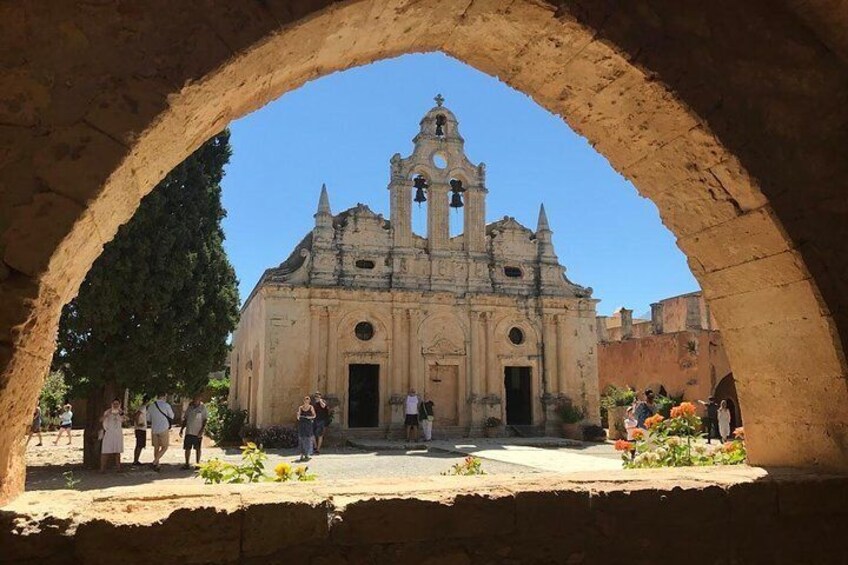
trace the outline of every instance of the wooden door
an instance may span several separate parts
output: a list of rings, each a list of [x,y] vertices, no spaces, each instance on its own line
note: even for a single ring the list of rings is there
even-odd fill
[[[457,406],[459,382],[457,365],[430,365],[429,370],[428,395],[434,403],[435,426],[454,426],[459,424]]]

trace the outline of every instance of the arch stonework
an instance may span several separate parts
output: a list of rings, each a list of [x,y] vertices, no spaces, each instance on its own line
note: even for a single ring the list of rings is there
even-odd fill
[[[142,197],[176,164],[226,124],[312,79],[339,70],[404,53],[440,50],[505,81],[564,119],[659,208],[662,221],[675,234],[723,332],[745,414],[751,461],[756,464],[837,467],[848,466],[848,396],[844,347],[848,338],[848,254],[843,249],[847,225],[842,185],[848,177],[848,126],[847,23],[830,17],[824,2],[710,2],[695,6],[639,0],[627,3],[575,1],[555,6],[539,1],[364,0],[343,2],[269,0],[261,3],[152,3],[139,4],[5,3],[0,6],[0,409],[0,503],[23,488],[23,432],[50,359],[61,306],[71,298],[103,246],[131,216]]]

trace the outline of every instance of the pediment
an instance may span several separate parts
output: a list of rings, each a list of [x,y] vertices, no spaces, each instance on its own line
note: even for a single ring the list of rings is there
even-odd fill
[[[464,345],[457,345],[448,339],[443,337],[439,337],[428,347],[423,349],[423,353],[426,355],[465,355],[465,349]]]

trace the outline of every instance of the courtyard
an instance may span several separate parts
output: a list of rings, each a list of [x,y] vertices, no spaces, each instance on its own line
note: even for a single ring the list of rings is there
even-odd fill
[[[582,445],[557,438],[465,438],[460,440],[443,440],[422,444],[407,445],[398,441],[361,440],[344,447],[328,447],[308,462],[309,469],[321,482],[350,479],[382,479],[395,480],[436,477],[470,455],[481,458],[486,475],[520,477],[543,473],[566,473],[615,470],[621,468],[620,456],[610,443]],[[134,441],[131,430],[125,430],[123,464],[120,474],[111,469],[104,473],[84,468],[81,431],[77,431],[72,445],[68,446],[64,440],[54,447],[55,433],[45,433],[43,445],[37,446],[34,439],[27,448],[27,475],[26,490],[31,491],[46,491],[69,488],[71,481],[74,489],[86,491],[116,487],[149,485],[162,486],[203,484],[194,470],[181,469],[185,459],[181,439],[173,431],[170,446],[163,459],[162,472],[155,472],[151,467],[152,449],[149,445],[141,455],[142,466],[130,466]],[[202,461],[217,458],[231,462],[239,461],[241,452],[238,447],[218,447],[205,437]],[[297,463],[298,455],[295,449],[268,449],[267,470],[281,462]]]

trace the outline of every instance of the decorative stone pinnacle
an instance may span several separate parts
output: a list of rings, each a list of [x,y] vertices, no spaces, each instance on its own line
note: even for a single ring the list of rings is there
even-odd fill
[[[442,106],[444,102],[444,98],[439,92],[434,99],[438,107]]]

